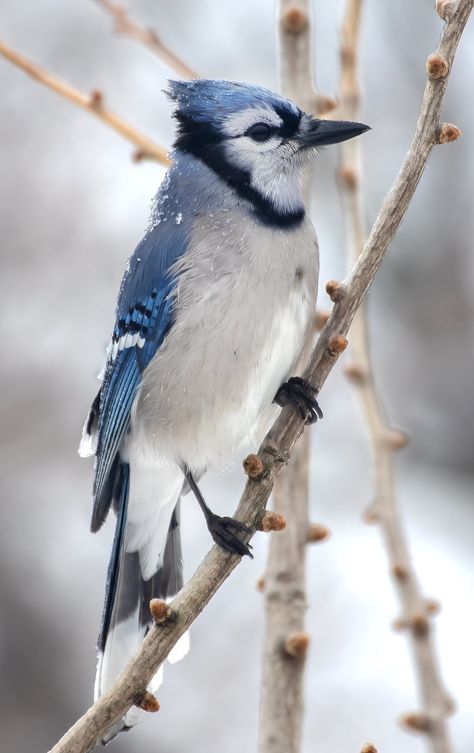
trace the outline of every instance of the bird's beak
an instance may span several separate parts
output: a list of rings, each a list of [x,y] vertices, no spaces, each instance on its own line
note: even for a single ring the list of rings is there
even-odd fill
[[[370,129],[370,126],[360,123],[348,121],[326,120],[311,117],[307,115],[303,117],[297,134],[297,138],[302,148],[306,148],[315,147],[338,143],[355,137]]]

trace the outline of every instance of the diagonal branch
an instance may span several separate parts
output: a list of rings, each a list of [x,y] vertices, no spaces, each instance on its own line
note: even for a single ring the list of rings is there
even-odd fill
[[[164,44],[153,29],[141,27],[130,18],[125,8],[112,0],[95,0],[104,10],[110,14],[114,22],[116,31],[132,39],[145,46],[161,59],[182,78],[189,79],[198,78],[198,74],[192,69]]]
[[[0,54],[35,80],[71,102],[96,116],[136,147],[135,159],[152,159],[166,166],[170,163],[165,149],[154,142],[105,106],[102,92],[94,91],[89,95],[76,89],[68,83],[39,66],[4,43],[0,41]]]
[[[355,316],[350,330],[352,362],[345,371],[355,384],[365,418],[373,457],[375,473],[375,501],[369,512],[369,520],[379,523],[387,551],[391,571],[403,613],[397,624],[409,632],[415,668],[422,705],[422,714],[408,714],[403,717],[404,724],[425,732],[433,753],[448,753],[451,749],[445,717],[451,710],[451,702],[441,679],[430,621],[432,605],[424,599],[412,562],[397,503],[394,481],[393,451],[406,444],[404,435],[392,429],[388,423],[375,386],[374,372],[371,360],[367,322],[367,307],[364,301]],[[339,183],[345,216],[349,266],[355,262],[363,250],[367,235],[364,217],[363,199],[360,184],[360,165],[361,149],[359,140],[351,140],[340,145]],[[350,120],[359,120],[359,94],[357,60],[357,49],[362,0],[347,0],[342,32],[341,59],[341,117]]]
[[[332,314],[320,337],[304,376],[319,387],[323,385],[346,342],[345,338],[356,312],[369,288],[410,202],[432,149],[440,138],[439,116],[448,78],[447,72],[443,78],[427,78],[415,135],[401,169],[384,201],[364,249],[348,278],[340,288]],[[87,753],[132,704],[141,702],[147,684],[179,638],[197,617],[218,589],[239,563],[240,559],[214,546],[194,575],[170,605],[172,612],[169,620],[151,630],[137,653],[108,692],[89,709],[52,749],[49,753]],[[235,517],[253,526],[261,517],[277,474],[281,471],[304,427],[300,416],[289,407],[284,409],[263,442],[258,454],[264,466],[264,473],[248,480]],[[446,60],[448,72],[451,68],[459,41],[472,9],[473,0],[461,0],[452,8],[436,53]]]

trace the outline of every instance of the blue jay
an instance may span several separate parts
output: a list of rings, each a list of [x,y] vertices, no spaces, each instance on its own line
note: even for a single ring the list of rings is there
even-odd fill
[[[159,189],[146,233],[128,262],[119,293],[114,326],[101,387],[84,426],[81,453],[96,455],[91,531],[98,532],[112,506],[117,518],[98,647],[98,664],[95,691],[96,698],[108,688],[138,646],[150,626],[149,601],[154,597],[169,599],[183,584],[180,536],[180,497],[191,490],[202,508],[211,537],[226,551],[252,556],[244,538],[249,532],[242,524],[211,512],[197,485],[208,468],[228,462],[245,445],[257,446],[283,405],[293,402],[309,424],[321,416],[313,386],[294,376],[302,362],[316,302],[318,274],[318,247],[314,229],[306,214],[303,198],[303,180],[317,147],[349,139],[368,129],[364,124],[316,119],[306,114],[288,100],[261,87],[223,80],[170,81],[168,92],[178,126],[171,165]],[[128,728],[138,721],[138,709],[131,709],[120,725]],[[159,681],[158,676],[149,687],[153,693]]]

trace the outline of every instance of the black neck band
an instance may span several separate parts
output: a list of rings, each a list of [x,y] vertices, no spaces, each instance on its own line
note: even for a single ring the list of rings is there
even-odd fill
[[[208,133],[199,133],[197,129],[186,129],[181,122],[181,132],[176,142],[175,146],[184,152],[189,153],[202,161],[230,186],[240,197],[250,203],[255,214],[259,221],[266,225],[282,228],[293,228],[297,226],[303,221],[305,214],[304,207],[288,212],[282,212],[277,210],[270,200],[265,197],[251,185],[251,178],[249,173],[230,164],[226,158],[222,143],[222,137]]]

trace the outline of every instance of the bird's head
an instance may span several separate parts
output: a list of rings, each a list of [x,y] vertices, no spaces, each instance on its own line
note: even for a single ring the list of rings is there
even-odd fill
[[[301,186],[304,171],[319,147],[346,140],[368,130],[368,126],[358,123],[318,119],[306,114],[290,101],[262,87],[235,82],[199,79],[192,81],[171,81],[167,93],[175,104],[174,116],[178,122],[178,132],[175,147],[200,159],[242,197],[250,201],[260,216],[278,224],[291,224],[296,217],[304,215]]]

